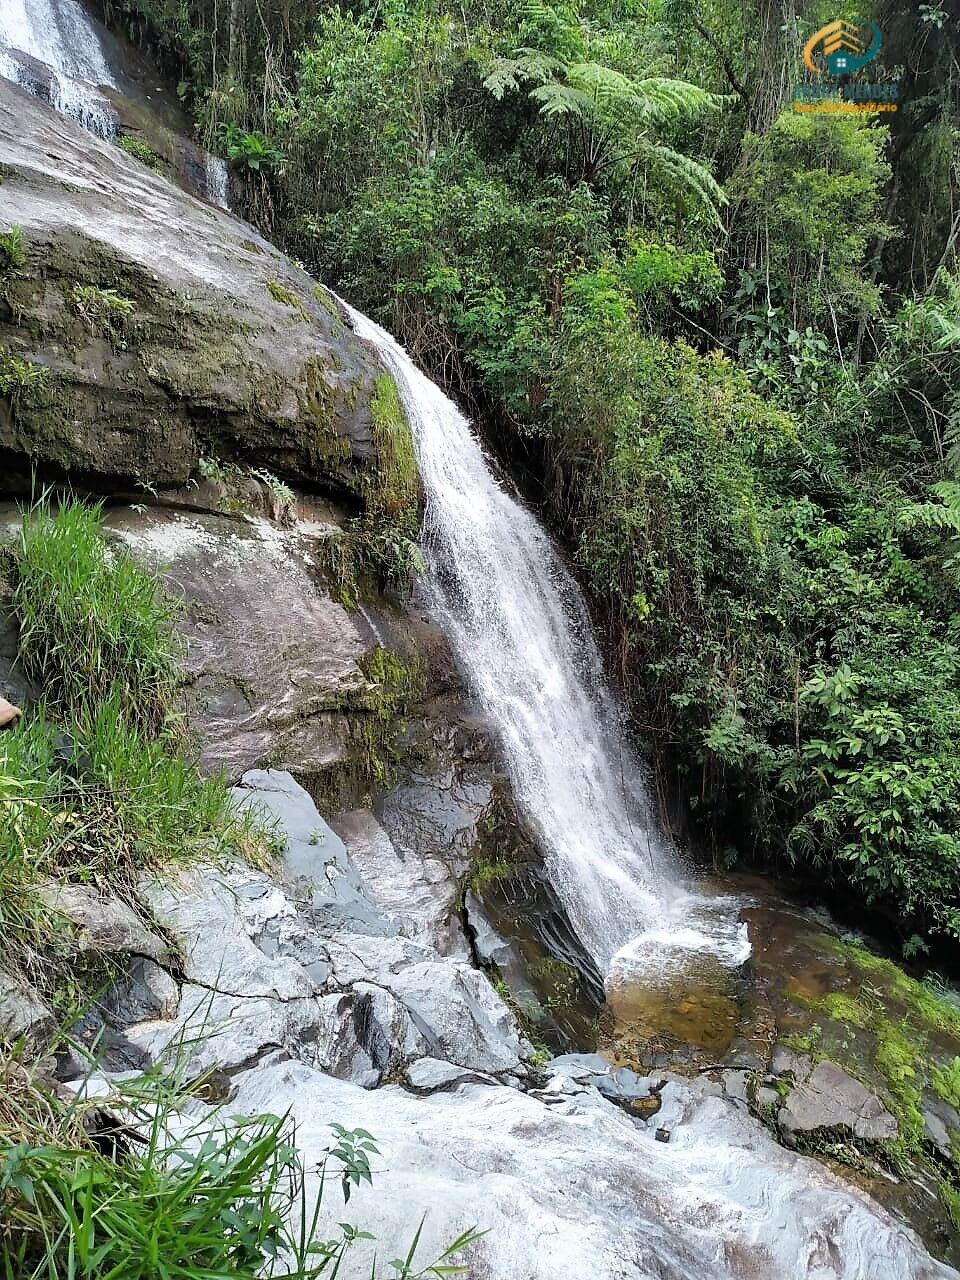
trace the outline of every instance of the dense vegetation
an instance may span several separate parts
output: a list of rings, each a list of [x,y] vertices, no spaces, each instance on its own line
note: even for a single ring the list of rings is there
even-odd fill
[[[398,333],[417,357],[481,417],[568,539],[608,630],[611,655],[640,728],[721,859],[741,855],[802,866],[895,916],[908,950],[960,936],[960,278],[957,273],[960,98],[960,23],[954,2],[916,6],[873,0],[856,10],[879,23],[885,43],[865,78],[900,80],[897,114],[794,113],[803,41],[838,12],[818,0],[794,10],[747,0],[584,0],[580,5],[426,0],[297,5],[246,0],[108,0],[108,17],[150,48],[172,74],[203,138],[231,159],[246,209],[340,289]]]

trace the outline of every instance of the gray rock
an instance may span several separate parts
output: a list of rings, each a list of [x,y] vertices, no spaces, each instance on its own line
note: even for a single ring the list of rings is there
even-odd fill
[[[103,1014],[114,1026],[125,1028],[132,1024],[154,1019],[171,1019],[176,1016],[180,995],[179,985],[169,973],[151,960],[137,956],[130,961],[123,977],[112,984],[100,999],[99,1006]]]
[[[438,1059],[426,1057],[411,1063],[406,1072],[407,1080],[411,1087],[421,1092],[433,1092],[443,1089],[448,1089],[466,1081],[495,1083],[494,1079]]]
[[[247,999],[260,996],[283,1002],[313,995],[317,987],[295,960],[281,956],[270,958],[253,943],[244,921],[243,910],[257,907],[257,901],[240,899],[235,888],[259,879],[257,873],[225,872],[213,867],[198,867],[182,871],[172,879],[145,882],[140,891],[158,920],[177,941],[183,955],[183,971],[188,980],[212,991]],[[276,886],[271,887],[280,908],[292,914],[295,910]]]
[[[317,548],[306,524],[284,529],[264,518],[247,519],[153,507],[143,510],[114,507],[106,527],[123,539],[135,556],[161,573],[173,592],[186,603],[176,622],[186,647],[185,664],[193,680],[187,690],[187,715],[202,744],[202,764],[208,772],[223,767],[230,782],[265,762],[280,762],[307,778],[321,778],[351,755],[347,712],[363,704],[371,686],[359,663],[375,644],[367,628],[317,585],[315,567]],[[326,824],[319,824],[319,840],[328,840]]]
[[[806,1078],[792,1088],[784,1101],[778,1114],[778,1122],[783,1132],[788,1135],[835,1129],[849,1130],[858,1138],[868,1141],[882,1141],[896,1139],[898,1132],[897,1121],[872,1093],[835,1063],[825,1061],[817,1064]]]
[[[310,796],[287,772],[276,770],[254,770],[244,774],[241,787],[234,788],[234,795],[241,806],[252,808],[277,825],[284,838],[283,866],[285,875],[299,893],[310,895],[310,919],[321,933],[328,934],[343,929],[356,933],[383,935],[398,932],[398,925],[386,915],[371,893],[352,861],[343,842],[321,818]]]
[[[767,1086],[761,1086],[756,1090],[755,1099],[755,1105],[761,1112],[769,1113],[775,1110],[779,1107],[781,1100],[781,1095],[778,1090]]]
[[[372,450],[370,400],[380,367],[372,350],[356,339],[329,295],[316,295],[314,282],[248,225],[186,194],[114,145],[95,141],[79,127],[5,80],[0,83],[0,151],[5,173],[0,198],[0,225],[21,224],[29,250],[24,267],[6,287],[16,290],[0,329],[0,342],[18,357],[45,364],[56,383],[56,408],[39,397],[0,418],[0,446],[11,452],[14,466],[5,466],[2,481],[28,482],[31,462],[62,465],[119,482],[137,480],[156,489],[184,484],[195,467],[201,449],[221,459],[241,458],[279,474],[328,483],[360,495]],[[120,283],[135,305],[136,342],[111,342],[107,327],[87,324],[70,301],[75,285],[102,285],[105,279]]]
[[[24,1039],[33,1046],[40,1047],[48,1040],[55,1027],[55,1021],[52,1014],[32,987],[0,970],[0,1041],[8,1045]]]
[[[147,927],[137,910],[115,895],[103,894],[92,886],[55,882],[50,882],[42,888],[41,895],[48,907],[71,920],[79,929],[78,943],[81,950],[97,951],[109,954],[125,953],[141,956],[163,965],[171,964],[171,955],[167,943]]]
[[[946,1161],[956,1160],[956,1149],[952,1134],[960,1136],[960,1114],[946,1101],[934,1095],[924,1096],[921,1106],[925,1138]]]
[[[353,810],[339,816],[336,821],[337,830],[345,842],[351,858],[380,908],[396,922],[405,935],[432,946],[441,954],[467,958],[468,950],[457,916],[460,891],[459,878],[442,859],[425,853],[421,846],[410,844],[399,849],[372,813],[367,810]]]
[[[748,1094],[751,1072],[744,1070],[725,1070],[721,1074],[724,1090],[727,1096],[744,1105],[748,1104]]]
[[[599,1054],[569,1054],[556,1057],[549,1064],[549,1070],[583,1084],[593,1085],[604,1097],[617,1102],[628,1102],[649,1096],[655,1080],[649,1076],[642,1076],[626,1067],[617,1068]]]
[[[776,1076],[789,1074],[796,1080],[804,1079],[808,1076],[813,1065],[812,1059],[778,1043],[773,1050],[769,1067],[771,1074]]]

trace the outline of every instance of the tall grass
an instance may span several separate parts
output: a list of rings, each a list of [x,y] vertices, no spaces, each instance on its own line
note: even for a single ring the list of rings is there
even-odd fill
[[[155,576],[136,564],[125,550],[109,547],[102,536],[102,506],[68,498],[55,508],[46,496],[23,514],[16,559],[13,606],[20,629],[20,659],[46,697],[13,727],[0,734],[0,944],[6,952],[6,965],[48,990],[63,984],[70,956],[62,944],[63,926],[44,907],[38,890],[45,880],[63,878],[96,883],[132,900],[143,871],[171,861],[251,851],[254,843],[250,815],[234,813],[223,778],[201,778],[172,708],[179,675],[172,623],[176,608]]]
[[[17,580],[13,601],[20,628],[19,658],[27,674],[42,684],[49,706],[61,712],[76,712],[117,694],[127,715],[146,727],[161,727],[168,718],[177,681],[177,649],[172,626],[177,607],[155,578],[122,547],[108,548],[101,531],[102,507],[73,498],[64,500],[55,510],[46,496],[23,513],[17,560]]]
[[[221,1111],[197,1110],[178,1076],[155,1069],[115,1083],[108,1099],[82,1088],[69,1102],[53,1095],[28,1071],[10,1062],[0,1070],[0,1280],[334,1280],[348,1271],[351,1253],[375,1237],[344,1222],[326,1222],[322,1204],[332,1184],[346,1205],[353,1187],[374,1181],[369,1159],[380,1154],[369,1132],[331,1125],[332,1138],[316,1167],[320,1175],[317,1194],[308,1194],[307,1172],[286,1117],[268,1115],[232,1118]],[[422,1222],[404,1256],[386,1263],[386,1270],[367,1260],[361,1273],[370,1279],[413,1280],[451,1276],[467,1270],[454,1260],[479,1236],[470,1228],[424,1268],[417,1264]]]

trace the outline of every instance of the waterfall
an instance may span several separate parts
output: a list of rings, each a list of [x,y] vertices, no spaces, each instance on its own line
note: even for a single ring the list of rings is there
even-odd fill
[[[107,62],[94,22],[75,0],[4,0],[0,9],[0,74],[47,101],[60,113],[76,121],[87,130],[102,137],[113,137],[117,129],[116,111],[96,86],[117,87]]]
[[[621,713],[604,682],[601,659],[584,598],[547,533],[530,512],[499,483],[465,417],[385,330],[348,306],[356,334],[372,343],[394,376],[412,428],[425,495],[424,543],[431,608],[443,627],[474,692],[498,732],[520,809],[536,832],[545,854],[548,873],[581,940],[605,974],[615,959],[635,962],[703,949],[737,964],[746,958],[745,930],[683,889],[681,861],[658,827],[642,770],[626,736]]]
[[[205,168],[204,179],[206,199],[227,211],[231,210],[230,195],[230,176],[228,167],[222,158],[209,152],[205,154]]]
[[[72,119],[89,132],[106,139],[114,139],[120,127],[116,109],[100,89],[128,92],[131,88],[124,74],[111,66],[96,24],[77,0],[0,0],[0,74],[49,104],[61,114]],[[230,175],[225,161],[185,140],[181,144],[181,180],[187,189],[226,210],[230,210]]]

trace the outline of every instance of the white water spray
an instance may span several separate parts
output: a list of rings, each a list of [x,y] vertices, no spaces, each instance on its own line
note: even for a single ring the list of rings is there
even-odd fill
[[[117,115],[97,86],[117,88],[93,21],[75,0],[4,0],[0,9],[0,74],[34,94],[47,100],[60,113],[76,121],[89,131],[103,137],[113,137],[117,128]]]
[[[669,956],[707,950],[735,964],[747,958],[745,934],[735,922],[682,890],[679,860],[657,826],[644,776],[624,733],[621,716],[604,683],[601,660],[583,597],[547,534],[531,513],[499,484],[465,418],[387,332],[349,307],[356,333],[374,345],[395,378],[412,427],[426,496],[424,547],[430,571],[431,603],[480,701],[499,732],[518,802],[543,844],[549,875],[580,938],[605,974],[614,962],[641,965],[649,952],[659,965]]]

